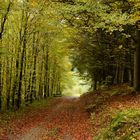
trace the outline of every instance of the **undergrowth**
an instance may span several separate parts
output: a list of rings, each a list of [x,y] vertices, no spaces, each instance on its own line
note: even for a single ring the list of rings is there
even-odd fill
[[[24,117],[22,116],[26,115],[26,112],[38,110],[38,109],[48,106],[49,102],[52,98],[52,97],[45,99],[41,101],[35,101],[31,104],[27,106],[23,106],[18,110],[13,110],[1,111],[0,114],[0,126],[2,126],[9,122],[11,119],[11,118],[15,117],[13,118],[19,118],[17,119]]]
[[[118,112],[115,116],[114,118],[113,116],[111,123],[107,127],[103,129],[101,133],[95,138],[93,139],[96,140],[139,140],[140,138],[140,110],[129,109],[125,109],[125,110]]]

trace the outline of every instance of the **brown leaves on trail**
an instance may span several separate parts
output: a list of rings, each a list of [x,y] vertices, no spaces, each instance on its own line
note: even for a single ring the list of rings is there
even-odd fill
[[[140,108],[140,96],[138,95],[131,94],[131,90],[127,90],[127,88],[123,87],[115,87],[110,89],[97,91],[93,93],[89,93],[84,95],[80,98],[72,98],[64,97],[51,100],[48,106],[39,108],[40,109],[35,109],[30,108],[29,110],[25,112],[20,115],[14,115],[8,119],[4,122],[0,121],[0,139],[5,140],[9,140],[9,136],[11,140],[93,140],[95,136],[99,133],[101,129],[106,127],[110,123],[112,119],[112,114],[116,111],[122,110],[128,108],[136,108],[134,109]],[[89,114],[86,111],[85,107],[92,104],[94,106],[89,107],[94,107],[93,112],[93,119],[91,122]]]
[[[90,122],[89,117],[85,111],[83,106],[81,102],[77,99],[67,98],[60,98],[53,101],[52,101],[48,107],[36,110],[31,110],[23,114],[23,116],[17,117],[13,117],[13,118],[9,120],[8,125],[5,129],[5,130],[0,131],[0,139],[4,140],[8,140],[9,138],[8,139],[9,135],[13,140],[19,139],[42,140],[92,140],[92,126]],[[39,132],[42,130],[43,134]],[[35,128],[33,131],[30,131],[34,128]]]
[[[9,116],[9,118],[6,122],[8,123],[4,124],[5,123],[1,124],[1,122],[4,120],[0,120],[0,129],[3,131],[0,131],[0,140],[2,139],[3,140],[7,140],[12,139],[10,140],[15,140],[17,136],[18,136],[25,133],[33,127],[36,125],[34,124],[40,124],[38,123],[42,122],[42,118],[43,116],[47,116],[48,115],[48,111],[43,108],[42,109],[30,110],[26,110],[28,111],[17,115],[16,116],[16,111],[15,113],[15,117],[12,113],[12,116]]]
[[[84,110],[82,106],[78,102],[73,102],[73,100],[64,100],[60,105],[55,112],[55,114],[53,114],[51,119],[48,123],[44,124],[44,127],[49,130],[48,131],[44,137],[43,136],[43,140],[56,140],[60,139],[73,140],[92,140],[92,128],[87,114]],[[53,131],[55,133],[50,133]]]

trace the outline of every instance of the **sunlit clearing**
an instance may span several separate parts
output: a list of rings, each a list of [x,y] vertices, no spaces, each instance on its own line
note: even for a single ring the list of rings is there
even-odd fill
[[[85,92],[89,91],[89,90],[91,86],[90,85],[90,81],[87,80],[79,76],[79,74],[75,72],[73,72],[73,76],[72,79],[73,83],[72,84],[74,85],[70,86],[69,86],[66,88],[65,89],[63,92],[63,95],[67,96],[71,96],[78,97],[85,93]]]

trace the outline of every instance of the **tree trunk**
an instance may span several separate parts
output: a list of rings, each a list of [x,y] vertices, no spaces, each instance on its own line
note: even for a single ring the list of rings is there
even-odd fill
[[[27,22],[25,26],[24,36],[23,43],[23,47],[21,57],[20,67],[19,78],[18,86],[17,97],[17,108],[19,109],[21,102],[21,94],[22,84],[23,74],[24,60],[26,52],[26,45],[27,41],[26,38],[27,26]]]
[[[37,56],[37,52],[38,38],[36,42],[35,34],[34,32],[33,37],[33,43],[32,47],[33,51],[32,49],[33,53],[33,56],[32,54],[33,60],[33,70],[32,77],[31,88],[30,99],[30,103],[34,102],[33,101],[33,96],[35,100],[37,98],[36,91],[36,70]]]
[[[140,29],[138,29],[137,32],[137,43],[135,53],[135,57],[134,60],[135,58],[134,63],[134,87],[136,91],[140,91]]]
[[[6,12],[2,18],[1,24],[0,35],[0,48],[1,50],[2,42],[2,38],[4,31],[6,21],[10,10],[11,4],[11,2],[9,2]],[[2,86],[3,88],[2,83],[2,66],[1,57],[1,53],[0,56],[0,111],[2,108]]]
[[[49,51],[48,48],[46,49],[46,56],[45,55],[44,98],[46,98],[48,94],[48,88],[47,88],[49,83],[48,83],[48,58],[49,58]],[[48,47],[48,46],[47,46]]]
[[[97,80],[95,78],[94,83],[94,90],[97,90]]]
[[[125,83],[129,82],[129,70],[126,66],[124,69],[123,76],[123,83]]]
[[[0,111],[2,107],[2,66],[1,57],[1,53],[0,56]],[[1,37],[0,40],[0,47],[1,49],[2,42]]]

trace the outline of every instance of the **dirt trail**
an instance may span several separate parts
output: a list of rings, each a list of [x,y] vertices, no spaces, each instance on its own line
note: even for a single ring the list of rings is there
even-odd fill
[[[61,98],[60,98],[53,100],[47,108],[40,111],[40,116],[41,120],[37,122],[34,122],[34,124],[31,128],[27,128],[21,135],[20,133],[15,137],[11,135],[8,136],[8,140],[92,140],[92,127],[89,118],[88,114],[85,111],[82,104],[79,100],[79,98],[69,97],[63,97]],[[35,118],[39,116],[34,117]],[[46,111],[47,113],[44,112]],[[46,114],[48,115],[43,115]],[[43,114],[42,112],[43,110]]]

